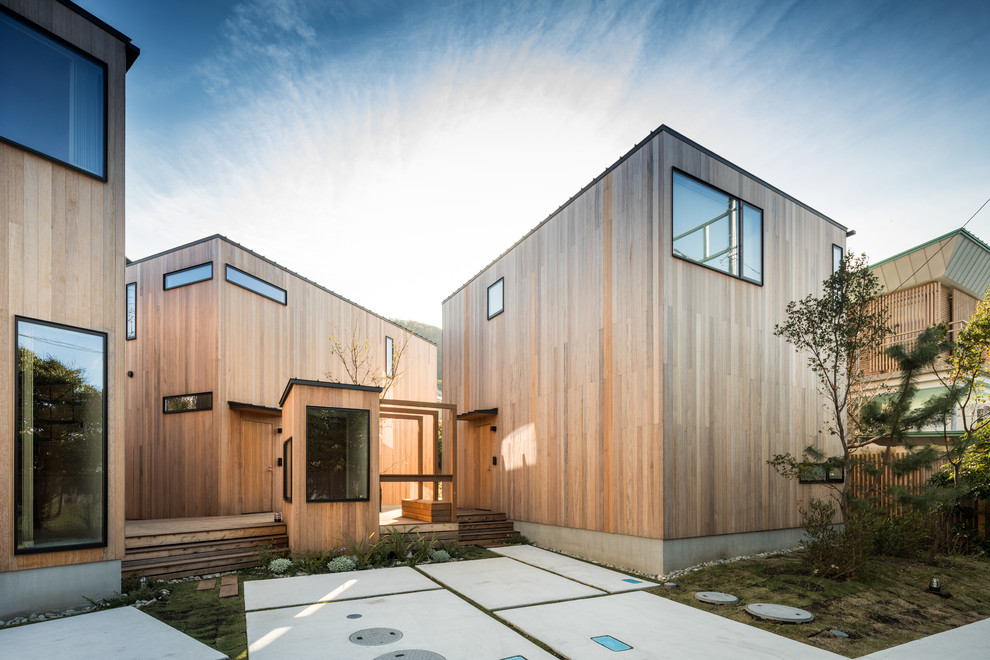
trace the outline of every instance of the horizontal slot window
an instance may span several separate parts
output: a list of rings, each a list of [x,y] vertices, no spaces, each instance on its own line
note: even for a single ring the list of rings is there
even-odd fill
[[[163,288],[167,290],[213,279],[213,265],[211,261],[203,264],[165,274]]]
[[[238,269],[228,264],[226,265],[225,274],[227,281],[267,298],[284,305],[287,304],[287,291]]]
[[[105,142],[106,67],[43,33],[0,11],[0,100],[0,137],[32,151],[101,178],[105,178]]]
[[[163,409],[164,413],[177,413],[198,411],[211,410],[213,406],[213,397],[212,393],[198,393],[194,394],[179,395],[164,397]]]

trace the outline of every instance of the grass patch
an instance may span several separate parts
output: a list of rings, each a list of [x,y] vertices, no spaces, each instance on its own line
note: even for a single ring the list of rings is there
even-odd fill
[[[985,558],[957,557],[940,558],[934,563],[885,557],[870,559],[860,579],[839,581],[810,575],[803,568],[797,553],[721,564],[676,578],[678,589],[661,587],[649,589],[652,593],[849,657],[854,658],[990,617],[990,560]],[[805,609],[815,615],[815,622],[803,625],[775,624],[757,620],[744,611],[745,605],[757,602],[769,602]],[[693,597],[697,591],[718,591],[733,594],[741,599],[738,606],[718,606],[701,603]],[[940,578],[943,592],[952,593],[951,599],[926,592],[931,577]],[[847,640],[830,634],[829,629],[838,629],[851,635]]]

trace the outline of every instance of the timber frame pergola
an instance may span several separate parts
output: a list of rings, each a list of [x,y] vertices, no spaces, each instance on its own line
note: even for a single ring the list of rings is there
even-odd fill
[[[457,414],[455,405],[436,402],[428,402],[385,399],[380,401],[379,416],[384,419],[415,420],[419,422],[418,461],[421,474],[379,474],[380,483],[411,482],[418,483],[418,497],[423,500],[423,483],[434,483],[433,501],[448,502],[450,507],[450,521],[457,521],[456,492],[456,484]],[[439,459],[431,472],[427,473],[423,464],[425,436],[423,423],[425,417],[433,417],[433,431],[434,454]],[[445,488],[441,500],[436,500],[441,483],[450,483],[449,494]],[[442,470],[445,462],[449,465],[449,473],[436,473],[437,468]],[[441,447],[441,427],[443,431],[443,447]]]

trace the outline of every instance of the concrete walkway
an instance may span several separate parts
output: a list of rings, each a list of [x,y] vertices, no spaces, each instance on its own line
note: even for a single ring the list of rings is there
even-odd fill
[[[362,660],[429,658],[433,660],[544,660],[555,657],[522,635],[520,631],[571,660],[682,658],[793,659],[839,659],[845,657],[642,591],[656,584],[531,546],[499,549],[500,558],[250,582],[244,583],[249,658],[342,658]],[[0,631],[0,656],[15,658],[185,658],[211,660],[224,656],[134,608],[121,608]],[[919,660],[936,657],[990,658],[990,619],[866,656],[870,660]]]

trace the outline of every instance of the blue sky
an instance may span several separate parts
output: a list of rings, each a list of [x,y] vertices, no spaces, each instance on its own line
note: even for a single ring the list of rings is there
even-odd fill
[[[985,2],[583,2],[199,1],[77,0],[82,6],[129,36],[143,52],[127,77],[127,254],[134,259],[218,232],[382,314],[439,324],[441,301],[660,124],[671,127],[858,232],[848,245],[879,260],[961,226],[990,195],[990,6]],[[967,227],[990,240],[990,206]]]

